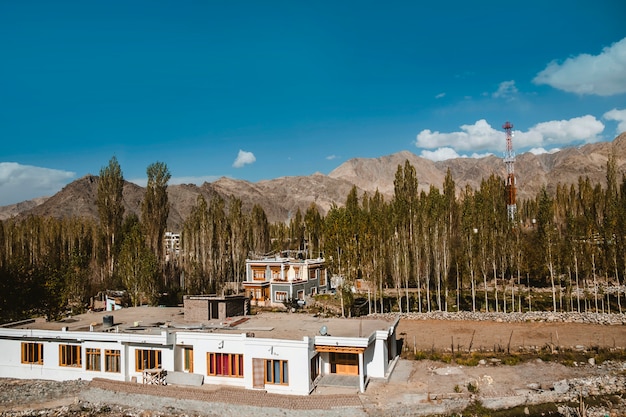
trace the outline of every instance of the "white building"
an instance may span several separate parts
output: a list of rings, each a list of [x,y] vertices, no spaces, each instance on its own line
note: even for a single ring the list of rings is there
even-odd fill
[[[166,382],[181,381],[181,375],[205,384],[229,385],[249,389],[261,389],[271,393],[307,395],[328,377],[344,375],[348,382],[363,392],[371,378],[388,378],[397,359],[396,332],[398,320],[318,318],[302,314],[273,313],[231,318],[221,322],[184,323],[181,308],[139,308],[115,311],[115,319],[105,313],[90,313],[55,323],[48,323],[40,320],[18,323],[0,328],[0,377],[59,380],[105,378],[122,381],[154,382],[146,378],[156,374],[164,376]]]

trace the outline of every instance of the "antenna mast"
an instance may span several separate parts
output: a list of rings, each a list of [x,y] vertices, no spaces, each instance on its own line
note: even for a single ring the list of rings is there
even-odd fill
[[[514,220],[516,213],[516,183],[514,171],[515,153],[514,155],[512,140],[512,133],[513,125],[508,121],[502,126],[506,134],[506,152],[504,160],[507,172],[506,185],[506,196],[507,212],[509,220]]]

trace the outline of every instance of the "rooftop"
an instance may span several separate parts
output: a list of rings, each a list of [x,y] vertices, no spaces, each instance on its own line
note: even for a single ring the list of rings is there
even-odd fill
[[[162,330],[175,331],[192,331],[236,334],[247,333],[254,333],[255,337],[300,340],[306,336],[312,337],[320,335],[320,329],[325,326],[327,335],[337,337],[369,337],[374,331],[387,331],[394,321],[381,318],[329,318],[300,313],[276,313],[264,312],[253,315],[234,317],[223,320],[206,321],[195,323],[185,322],[183,307],[133,307],[114,311],[89,312],[79,315],[69,317],[59,321],[48,322],[43,318],[2,326],[6,328],[51,330],[84,331],[92,331],[96,332],[117,331],[124,333],[145,334],[159,334]],[[113,327],[104,325],[105,316],[112,316]]]

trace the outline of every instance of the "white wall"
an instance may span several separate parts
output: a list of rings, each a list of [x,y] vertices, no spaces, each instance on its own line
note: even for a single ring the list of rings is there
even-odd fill
[[[121,333],[83,332],[72,332],[25,329],[0,329],[0,343],[2,355],[0,355],[0,377],[29,379],[70,380],[80,378],[90,380],[96,377],[100,377],[117,380],[129,380],[133,376],[137,376],[141,382],[141,373],[135,372],[135,348],[128,343],[150,343],[155,350],[157,345],[162,345],[162,363],[164,369],[174,369],[174,359],[173,350],[164,346],[172,341],[172,336],[165,331],[158,335],[145,335]],[[59,345],[79,345],[81,349],[81,367],[59,366]],[[21,363],[22,342],[39,343],[43,344],[43,364],[25,364]],[[104,372],[104,349],[111,349],[120,350],[120,359],[121,373]],[[101,371],[86,371],[86,348],[101,348]]]
[[[136,376],[138,382],[142,382],[142,373],[135,371],[136,350],[161,350],[161,364],[163,369],[171,371],[182,370],[182,346],[193,346],[194,373],[203,375],[205,384],[228,385],[254,389],[253,368],[253,359],[289,361],[289,384],[264,384],[264,390],[272,393],[308,395],[314,387],[310,377],[310,360],[316,355],[315,344],[338,346],[364,347],[364,369],[366,377],[383,378],[388,371],[387,341],[389,337],[394,344],[396,323],[387,331],[376,331],[368,338],[348,338],[327,336],[305,337],[301,340],[290,340],[248,337],[244,334],[228,334],[193,332],[169,332],[165,330],[158,334],[47,331],[26,329],[0,329],[0,377],[63,380],[83,378],[89,380],[96,377],[128,381]],[[242,354],[244,361],[243,377],[208,376],[207,357],[208,352]],[[59,367],[59,348],[60,344],[77,344],[81,346],[81,367]],[[21,341],[43,343],[43,365],[21,363]],[[105,349],[120,350],[121,373],[104,372]],[[101,356],[101,371],[86,371],[86,348],[99,348]],[[322,374],[328,374],[330,370],[328,353],[320,353]]]

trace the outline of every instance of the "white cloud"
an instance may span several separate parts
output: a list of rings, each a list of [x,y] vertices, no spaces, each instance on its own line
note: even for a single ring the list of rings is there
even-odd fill
[[[333,154],[334,155],[330,155],[326,157],[326,160],[333,160],[337,158],[337,156]]]
[[[423,149],[421,155],[426,158],[438,161],[458,157],[465,157],[468,152],[474,152],[470,157],[475,158],[483,157],[492,152],[500,153],[505,151],[505,134],[503,130],[495,130],[486,120],[482,119],[471,125],[462,125],[459,131],[447,133],[436,132],[426,129],[419,133],[415,143],[416,147]],[[552,149],[558,146],[566,146],[578,144],[598,142],[605,126],[601,121],[590,115],[586,115],[566,120],[551,121],[539,123],[524,132],[520,131],[514,131],[514,145],[515,149],[537,148]],[[622,113],[610,113],[608,117],[622,117]],[[481,154],[476,151],[486,151]]]
[[[626,109],[620,110],[616,109],[612,109],[604,114],[603,118],[607,120],[617,121],[618,123],[617,129],[616,133],[619,134],[626,131]]]
[[[192,184],[201,185],[206,182],[213,182],[220,178],[219,176],[183,176],[179,177],[173,177],[169,180],[168,185]],[[128,181],[140,186],[144,188],[147,184],[147,178],[140,178],[138,179],[129,179]]]
[[[256,158],[252,152],[242,151],[244,150],[239,150],[239,152],[232,166],[235,168],[240,168],[248,164],[253,164],[256,160]]]
[[[497,91],[492,94],[493,98],[497,98],[512,99],[518,92],[514,79],[509,81],[505,81],[500,83]]]
[[[438,94],[434,97],[437,99],[439,99],[445,97],[446,93],[442,93],[444,92]]]
[[[0,205],[8,205],[39,197],[53,195],[66,185],[70,180],[74,179],[76,173],[72,172],[26,165],[22,165],[14,162],[0,162]]]
[[[528,150],[528,152],[535,155],[539,155],[548,153],[550,154],[558,152],[561,149],[559,148],[555,148],[548,150],[542,147],[538,147],[540,148],[532,148]]]
[[[459,158],[460,156],[455,150],[449,147],[443,147],[437,149],[434,151],[423,150],[420,155],[422,157],[436,162],[450,159]]]
[[[524,147],[532,146],[539,147],[574,144],[575,143],[593,143],[599,140],[599,135],[604,129],[604,124],[591,115],[578,117],[566,120],[542,122],[532,127],[526,132],[516,132],[516,138],[517,146]]]
[[[472,151],[492,149],[502,147],[497,145],[502,141],[502,132],[494,130],[483,118],[472,125],[461,125],[461,132],[441,133],[436,131],[434,132],[428,129],[423,130],[417,135],[416,146],[419,148],[431,149],[443,147],[449,147],[457,151]]]
[[[626,37],[608,47],[604,48],[599,55],[582,54],[565,60],[562,64],[553,61],[533,79],[534,83],[547,85],[568,92],[604,96],[626,93]]]
[[[468,155],[462,155],[458,154],[455,150],[449,147],[443,147],[437,149],[433,151],[423,150],[420,154],[421,157],[436,162],[450,159],[461,158],[472,158],[477,159],[492,155],[493,154],[489,152],[481,154],[475,153]]]

